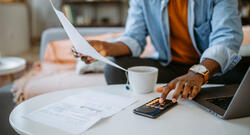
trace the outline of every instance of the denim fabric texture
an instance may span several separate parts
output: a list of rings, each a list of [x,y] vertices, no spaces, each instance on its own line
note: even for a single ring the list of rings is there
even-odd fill
[[[218,76],[225,73],[230,70],[239,62],[241,58],[238,54],[239,49],[243,38],[242,27],[240,16],[238,9],[238,0],[189,0],[188,5],[188,27],[190,36],[195,49],[201,57],[200,62],[207,58],[214,60],[220,64],[221,69],[221,73],[217,74]],[[162,65],[168,65],[171,61],[170,37],[169,32],[170,30],[168,16],[167,4],[169,0],[130,0],[130,6],[124,34],[115,41],[123,42],[130,48],[133,57],[138,57],[142,52],[146,44],[145,38],[149,35],[154,46],[156,53],[152,58],[162,61]]]

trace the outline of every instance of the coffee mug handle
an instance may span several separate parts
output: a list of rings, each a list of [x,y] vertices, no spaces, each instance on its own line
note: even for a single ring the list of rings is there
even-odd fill
[[[125,86],[126,90],[131,90],[128,77],[128,71],[125,71],[126,78],[127,80]]]

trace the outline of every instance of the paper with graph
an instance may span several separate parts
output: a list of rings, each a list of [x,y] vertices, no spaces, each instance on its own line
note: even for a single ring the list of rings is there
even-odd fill
[[[52,6],[55,12],[63,27],[71,41],[72,41],[73,45],[78,52],[86,56],[91,56],[93,58],[111,65],[122,70],[127,71],[127,70],[120,66],[114,63],[108,59],[101,55],[85,40],[76,29],[70,22],[62,12],[57,10],[54,6],[51,0],[50,1]]]

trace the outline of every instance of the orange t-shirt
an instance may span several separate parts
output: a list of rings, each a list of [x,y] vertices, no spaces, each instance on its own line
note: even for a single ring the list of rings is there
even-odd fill
[[[168,4],[169,23],[170,25],[170,41],[172,60],[175,62],[189,64],[194,64],[199,62],[200,57],[193,45],[191,39],[189,35],[188,28],[187,16],[188,8],[188,0],[170,0]]]

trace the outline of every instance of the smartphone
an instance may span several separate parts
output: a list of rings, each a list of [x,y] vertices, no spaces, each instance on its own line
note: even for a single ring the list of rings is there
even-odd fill
[[[160,104],[159,101],[160,97],[156,98],[150,101],[135,109],[133,111],[135,114],[143,116],[150,118],[156,118],[158,117],[165,112],[174,106],[177,105],[177,102],[174,103],[170,100],[166,99],[163,104]]]

